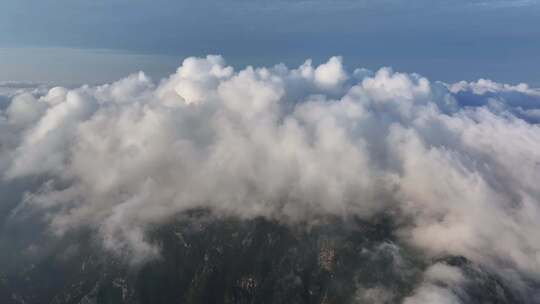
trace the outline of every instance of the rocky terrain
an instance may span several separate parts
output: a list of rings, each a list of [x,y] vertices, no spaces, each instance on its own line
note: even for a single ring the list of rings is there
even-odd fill
[[[365,222],[359,219],[343,220],[326,220],[314,225],[293,227],[264,219],[240,220],[233,218],[215,218],[203,212],[194,212],[180,216],[178,220],[153,230],[151,240],[161,248],[160,257],[133,265],[126,263],[122,257],[113,256],[100,250],[89,237],[79,248],[59,248],[53,253],[22,270],[0,277],[0,303],[44,303],[67,304],[144,303],[402,303],[424,280],[423,273],[430,265],[439,264],[459,269],[465,278],[465,283],[455,286],[434,282],[454,293],[463,303],[529,303],[504,284],[504,279],[488,272],[463,257],[442,257],[436,260],[424,258],[412,249],[404,247],[393,235],[394,225],[389,218],[382,216],[370,222]]]

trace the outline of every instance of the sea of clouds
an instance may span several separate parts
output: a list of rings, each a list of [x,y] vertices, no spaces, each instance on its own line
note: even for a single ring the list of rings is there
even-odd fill
[[[237,72],[218,55],[204,58],[187,58],[173,75],[156,84],[141,72],[113,83],[93,87],[10,90],[5,86],[0,114],[0,169],[3,186],[30,180],[23,199],[11,213],[12,218],[31,213],[41,213],[51,231],[58,236],[81,228],[95,230],[106,249],[140,261],[159,255],[159,248],[146,241],[147,228],[171,219],[180,212],[196,208],[207,208],[214,213],[249,218],[263,216],[289,224],[302,223],[328,215],[343,217],[356,216],[367,219],[382,212],[388,212],[403,223],[398,234],[401,240],[420,250],[427,256],[461,255],[510,279],[515,288],[527,294],[539,294],[526,283],[540,280],[540,129],[540,91],[521,84],[513,86],[485,80],[452,84],[431,81],[419,75],[399,73],[385,67],[376,72],[360,69],[346,71],[339,56],[315,67],[309,60],[294,70],[281,64],[268,68],[248,67]],[[431,283],[433,278],[457,285],[464,279],[458,268],[436,265],[426,271],[425,282],[406,303],[458,303],[452,292]]]

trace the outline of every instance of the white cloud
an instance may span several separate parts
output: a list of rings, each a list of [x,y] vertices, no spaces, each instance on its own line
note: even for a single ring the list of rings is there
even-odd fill
[[[507,101],[508,92],[517,92],[530,111],[539,111],[534,101],[537,91],[524,85],[510,86],[483,81],[445,86],[414,74],[396,73],[386,67],[373,74],[361,69],[349,76],[338,56],[315,68],[310,61],[296,69],[289,69],[283,65],[267,68],[249,68],[236,72],[218,55],[204,58],[187,58],[175,74],[156,85],[141,72],[109,85],[74,89],[54,88],[44,95],[21,95],[13,99],[0,118],[0,163],[6,180],[38,175],[49,180],[40,190],[32,189],[22,208],[42,208],[49,211],[50,228],[59,234],[82,227],[89,227],[99,232],[105,247],[138,260],[158,254],[157,249],[145,241],[146,229],[190,208],[201,207],[241,217],[267,216],[288,223],[329,215],[369,217],[378,212],[391,209],[408,221],[399,229],[400,238],[432,257],[448,254],[461,255],[496,271],[504,264],[504,272],[540,281],[540,191],[536,183],[540,178],[540,127],[514,113],[519,106]],[[406,303],[456,302],[449,291],[429,282],[418,290]],[[425,275],[429,281],[444,280],[455,283],[462,279],[457,270],[434,265]],[[487,92],[505,106],[501,111],[488,102],[463,105],[463,92],[480,99]]]
[[[521,83],[517,85],[501,84],[488,79],[479,79],[478,81],[472,82],[467,82],[463,81],[449,85],[449,90],[453,93],[458,93],[464,91],[471,91],[475,94],[480,95],[487,93],[516,92],[536,96],[540,96],[540,90],[531,88],[525,83]]]
[[[434,303],[441,304],[460,304],[461,302],[452,292],[444,288],[433,285],[424,285],[418,290],[416,292],[413,296],[409,297],[404,300],[404,304],[430,304]]]
[[[332,57],[327,61],[329,62],[319,65],[314,71],[315,82],[322,88],[334,89],[338,89],[341,84],[346,80],[347,76],[343,70],[342,61],[342,57]]]
[[[442,263],[436,263],[428,268],[425,272],[422,284],[417,288],[413,294],[405,299],[403,303],[406,304],[423,304],[440,303],[457,304],[462,303],[452,288],[459,289],[461,285],[465,283],[466,279],[462,272],[459,268]]]

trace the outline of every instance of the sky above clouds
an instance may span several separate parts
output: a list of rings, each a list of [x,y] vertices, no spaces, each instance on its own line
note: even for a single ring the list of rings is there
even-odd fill
[[[385,66],[408,72],[417,72],[429,77],[446,81],[473,80],[483,77],[510,83],[527,82],[534,85],[540,84],[539,68],[540,56],[540,27],[537,20],[540,15],[539,1],[474,1],[418,0],[408,1],[386,0],[381,1],[363,0],[247,1],[241,0],[211,1],[131,0],[93,1],[67,0],[47,1],[25,0],[4,0],[0,5],[0,80],[60,81],[65,82],[105,82],[138,70],[149,70],[149,75],[158,78],[171,74],[182,59],[192,55],[223,54],[233,66],[240,67],[249,64],[275,64],[281,62],[298,66],[307,56],[319,63],[334,55],[342,55],[348,63],[373,69]]]

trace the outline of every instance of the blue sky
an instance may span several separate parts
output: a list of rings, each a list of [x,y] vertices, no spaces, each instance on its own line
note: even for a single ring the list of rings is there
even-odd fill
[[[471,80],[483,77],[503,82],[525,82],[540,86],[540,1],[416,0],[407,1],[387,0],[308,0],[304,1],[228,0],[217,1],[129,0],[3,0],[0,4],[0,80],[58,81],[69,82],[104,82],[141,69],[156,77],[161,77],[174,71],[182,58],[193,55],[222,54],[233,65],[285,63],[296,66],[309,57],[319,63],[333,55],[343,55],[348,65],[375,69],[382,66],[391,66],[398,70],[420,73],[429,77],[446,81]]]

